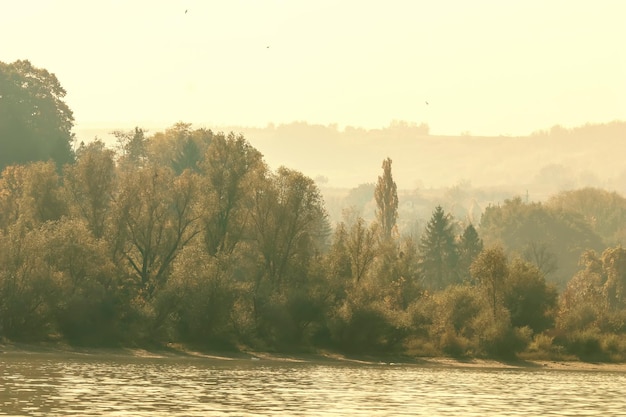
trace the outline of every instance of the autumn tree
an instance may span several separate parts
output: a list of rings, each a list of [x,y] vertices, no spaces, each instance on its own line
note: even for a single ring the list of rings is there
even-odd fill
[[[57,291],[57,286],[55,282],[55,273],[46,264],[42,255],[46,253],[45,240],[39,230],[25,230],[21,227],[15,225],[5,233],[0,233],[0,336],[10,340],[42,340],[53,328],[53,315],[51,311],[52,299]]]
[[[215,134],[209,129],[201,128],[193,130],[190,123],[179,122],[162,132],[157,132],[148,138],[147,147],[147,152],[151,161],[159,165],[171,167],[177,175],[188,169],[196,172],[200,172],[200,164],[204,157],[208,146],[209,146]]]
[[[0,179],[0,220],[0,227],[5,229],[17,222],[27,228],[34,228],[45,222],[58,219],[67,213],[67,206],[62,195],[60,185],[60,179],[55,166],[52,162],[37,162],[22,166],[10,166],[4,170]]]
[[[550,328],[554,325],[554,321],[557,303],[557,291],[554,286],[546,283],[543,272],[536,266],[517,257],[509,266],[506,285],[504,290],[503,301],[506,308],[510,311],[511,325],[515,327],[529,326],[536,334]]]
[[[562,295],[560,309],[560,321],[562,325],[576,329],[583,329],[589,325],[605,331],[626,330],[624,323],[626,319],[626,249],[619,247],[607,248],[601,255],[593,251],[586,251],[581,257],[580,264],[583,268],[571,279]]]
[[[509,274],[507,257],[502,247],[490,247],[482,251],[473,262],[470,268],[471,276],[485,292],[494,318],[497,316],[498,308],[501,305],[506,286],[506,281]]]
[[[208,253],[214,255],[219,252],[231,253],[237,244],[244,238],[246,230],[250,225],[249,221],[254,189],[259,183],[266,170],[261,154],[247,142],[243,136],[231,133],[227,136],[220,134],[214,136],[199,167],[202,174],[200,183],[201,191],[200,195],[203,212],[201,218],[204,234],[204,239]]]
[[[119,287],[120,282],[104,241],[93,236],[86,222],[81,219],[65,219],[48,223],[38,230],[41,240],[40,251],[38,255],[45,265],[49,275],[49,306],[52,321],[62,335],[72,343],[104,345],[111,345],[119,341],[121,336],[117,325],[121,315]]]
[[[133,167],[139,167],[144,165],[148,156],[148,138],[145,130],[139,127],[136,127],[130,131],[117,130],[112,133],[116,137],[121,163]]]
[[[322,197],[314,181],[297,171],[282,167],[273,175],[268,177],[264,186],[256,189],[252,217],[257,245],[263,259],[266,277],[275,289],[280,288],[285,280],[293,280],[304,275],[296,273],[296,269],[306,267],[315,252],[321,250],[326,238],[325,234],[327,219]]]
[[[176,173],[179,174],[188,169],[198,171],[198,165],[202,157],[202,153],[198,145],[190,136],[181,140],[175,155],[173,156],[171,164]]]
[[[344,285],[352,276],[352,270],[351,261],[347,245],[348,233],[346,224],[341,221],[335,228],[329,249],[326,255],[325,263],[327,274],[334,282],[340,282]]]
[[[502,205],[488,207],[482,217],[480,227],[482,237],[487,244],[501,244],[508,253],[524,254],[527,260],[537,263],[550,281],[556,284],[558,288],[564,288],[567,282],[576,272],[577,260],[586,249],[599,250],[603,247],[601,239],[591,228],[588,224],[577,215],[539,203],[524,203],[520,197],[505,201]],[[556,265],[559,269],[555,270]]]
[[[606,320],[606,300],[603,288],[605,281],[602,261],[596,252],[589,250],[581,255],[580,264],[582,268],[568,283],[560,298],[557,322],[557,327],[571,333],[578,330],[593,329],[600,329]]]
[[[550,245],[545,242],[529,241],[524,247],[522,253],[522,257],[527,261],[532,263],[537,266],[544,275],[548,276],[558,270],[557,255],[550,249]]]
[[[604,251],[602,255],[602,261],[606,278],[604,286],[604,293],[608,304],[611,308],[618,309],[622,309],[626,308],[626,249],[620,246],[613,248],[609,248]]]
[[[581,216],[584,220],[604,241],[608,245],[613,245],[626,242],[626,198],[616,192],[612,192],[596,188],[587,187],[580,189],[561,192],[553,196],[547,201],[546,205],[552,208]]]
[[[150,299],[156,289],[164,284],[171,265],[181,249],[199,233],[195,208],[197,186],[193,174],[189,173],[176,177],[171,169],[163,167],[150,166],[127,172],[120,180],[121,187],[114,203],[114,222],[117,232],[115,236],[111,236],[116,251],[127,264],[135,278],[139,292],[145,299]]]
[[[0,230],[7,231],[9,227],[16,223],[26,209],[22,203],[22,197],[24,193],[23,181],[25,167],[15,165],[5,168],[0,176]]]
[[[258,330],[271,345],[293,345],[311,324],[311,315],[317,307],[314,299],[311,295],[310,271],[314,263],[325,249],[328,228],[327,217],[320,192],[313,180],[296,171],[281,167],[276,172],[264,178],[254,192],[254,200],[251,215],[254,244],[251,248],[251,255],[256,255],[260,261],[252,289],[252,304]]]
[[[375,241],[375,258],[368,274],[373,278],[368,284],[370,290],[377,299],[383,300],[391,319],[395,320],[395,316],[401,314],[423,294],[424,285],[421,279],[420,260],[416,241],[410,237],[404,237],[398,240]]]
[[[74,120],[72,112],[64,101],[65,91],[54,74],[34,66],[27,60],[19,60],[9,64],[0,62],[0,170],[11,164],[22,164],[35,161],[54,161],[57,167],[73,161],[72,141],[73,137],[72,129]]]
[[[247,288],[244,283],[234,279],[238,265],[234,262],[225,263],[203,250],[202,244],[196,242],[185,247],[173,263],[171,274],[157,301],[157,305],[160,310],[166,312],[176,338],[184,342],[198,345],[222,348],[226,347],[231,348],[236,341],[237,323],[246,319],[241,310],[235,312],[235,304]],[[245,337],[245,333],[239,335]]]
[[[482,312],[487,307],[483,299],[473,286],[465,285],[451,285],[433,295],[431,299],[424,300],[430,308],[427,311],[429,325],[427,326],[430,338],[444,353],[457,357],[461,357],[478,348],[477,337],[481,329],[476,328],[476,323]]]
[[[378,181],[375,190],[374,194],[377,206],[376,216],[381,228],[381,233],[384,238],[390,239],[393,231],[395,227],[398,213],[398,202],[397,187],[392,175],[391,168],[392,160],[388,158],[383,161],[382,167],[383,169],[383,175],[378,177]]]
[[[345,242],[347,254],[350,260],[352,278],[355,283],[359,283],[367,274],[377,256],[379,245],[377,238],[377,226],[374,224],[368,226],[364,219],[358,216],[352,224],[348,226],[348,229]]]
[[[75,164],[67,165],[64,170],[64,187],[68,198],[71,203],[71,208],[75,217],[83,218],[87,223],[90,230],[96,238],[101,238],[104,234],[107,217],[110,215],[109,210],[116,188],[116,170],[113,150],[106,148],[103,142],[97,140],[86,145],[82,144],[77,151],[77,160]]]

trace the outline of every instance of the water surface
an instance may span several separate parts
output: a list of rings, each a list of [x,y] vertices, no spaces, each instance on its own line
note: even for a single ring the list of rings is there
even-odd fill
[[[571,371],[548,369],[491,369],[378,364],[374,365],[327,362],[292,362],[242,359],[226,361],[201,358],[148,358],[67,354],[12,353],[0,355],[0,415],[59,416],[400,416],[538,416],[554,415],[583,416],[611,416],[626,415],[626,373],[601,371]]]

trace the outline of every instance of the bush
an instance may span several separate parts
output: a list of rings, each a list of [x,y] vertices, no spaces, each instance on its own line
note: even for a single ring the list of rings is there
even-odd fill
[[[406,329],[396,319],[391,312],[387,311],[384,306],[376,303],[353,305],[347,302],[338,310],[336,315],[331,322],[330,329],[332,337],[338,348],[348,353],[357,354],[373,354],[390,353],[402,346],[403,339],[406,335]]]
[[[441,353],[436,345],[429,338],[414,336],[409,336],[405,339],[404,346],[404,353],[409,356],[414,357],[433,357],[440,356]]]
[[[476,320],[482,313],[489,314],[489,309],[481,295],[477,292],[476,287],[465,285],[449,286],[434,295],[426,307],[430,322],[429,331],[430,338],[436,342],[442,353],[455,357],[470,356],[478,351]]]
[[[608,360],[615,362],[622,362],[626,361],[626,336],[611,333],[602,335],[600,342],[601,348]]]
[[[554,337],[544,333],[540,333],[535,335],[524,353],[524,359],[540,359],[544,360],[553,359],[563,359],[563,346],[555,344],[555,339]]]
[[[440,336],[439,345],[444,354],[457,358],[471,356],[471,350],[472,346],[471,341],[456,332],[454,328],[448,327],[444,333]]]
[[[600,332],[594,329],[586,329],[588,330],[575,331],[567,335],[565,339],[567,351],[575,355],[581,360],[593,362],[598,361],[606,361],[608,358],[606,354],[603,350],[601,342],[602,338]]]
[[[501,308],[495,318],[488,310],[483,311],[479,317],[475,320],[475,326],[478,337],[480,350],[487,356],[504,359],[512,359],[516,358],[518,353],[524,350],[529,343],[532,335],[532,331],[529,327],[516,328],[512,327],[509,318],[508,311]]]

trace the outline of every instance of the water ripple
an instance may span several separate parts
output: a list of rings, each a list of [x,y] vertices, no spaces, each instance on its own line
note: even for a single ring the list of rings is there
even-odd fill
[[[57,416],[384,416],[542,416],[553,415],[586,416],[626,415],[626,398],[623,394],[626,374],[612,372],[517,369],[490,369],[312,363],[294,363],[255,361],[214,361],[202,359],[142,358],[47,357],[41,358],[36,355],[6,356],[0,366],[0,415]]]

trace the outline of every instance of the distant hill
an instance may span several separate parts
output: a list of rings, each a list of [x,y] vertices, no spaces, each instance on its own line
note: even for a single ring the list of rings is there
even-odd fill
[[[626,193],[626,166],[623,161],[623,152],[626,148],[626,122],[615,121],[604,124],[587,125],[570,129],[558,126],[522,137],[435,136],[428,135],[428,126],[397,122],[384,129],[366,129],[347,127],[341,130],[336,125],[324,126],[299,122],[262,128],[195,126],[210,128],[215,131],[235,131],[243,134],[253,146],[262,152],[267,163],[273,168],[283,165],[299,170],[327,187],[351,189],[363,183],[375,182],[381,171],[382,160],[389,156],[393,161],[392,171],[399,188],[406,190],[452,187],[458,184],[470,184],[475,187],[504,187],[517,190],[519,194],[528,192],[534,200],[542,199],[557,191],[587,186],[599,187]],[[110,133],[120,127],[77,127],[76,132],[78,141],[88,141],[97,136],[114,146],[114,139]],[[167,127],[140,126],[154,133]]]

